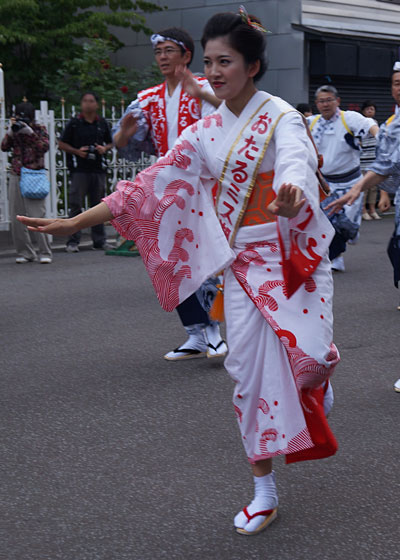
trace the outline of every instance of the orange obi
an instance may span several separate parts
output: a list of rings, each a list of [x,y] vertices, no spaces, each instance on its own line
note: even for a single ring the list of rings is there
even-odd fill
[[[274,171],[269,171],[271,172],[262,173],[258,175],[240,226],[245,226],[258,225],[273,222],[277,220],[277,216],[271,213],[267,210],[268,205],[276,198],[276,196],[272,188],[274,175]]]

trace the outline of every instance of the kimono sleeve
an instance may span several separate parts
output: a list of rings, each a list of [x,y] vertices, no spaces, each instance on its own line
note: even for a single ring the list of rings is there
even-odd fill
[[[277,126],[275,133],[275,140],[274,189],[276,193],[283,183],[291,183],[301,188],[306,202],[295,218],[277,217],[278,233],[283,259],[283,272],[289,297],[312,275],[327,252],[331,240],[334,234],[332,226],[320,208],[318,180],[316,176],[317,160],[315,149],[309,139],[300,115],[294,112],[285,114]]]
[[[203,281],[228,265],[234,257],[220,226],[208,194],[201,181],[206,171],[201,149],[196,139],[196,133],[186,129],[169,152],[152,166],[138,174],[134,182],[122,181],[116,185],[116,191],[104,199],[114,217],[112,224],[123,237],[135,241],[162,307],[170,311],[199,288]]]
[[[201,118],[203,118],[213,113],[218,109],[210,103],[206,101],[202,101],[201,104]],[[203,85],[202,89],[213,95],[215,95],[213,90],[209,83],[207,82]]]
[[[122,148],[117,148],[119,155],[129,161],[137,161],[140,157],[142,152],[152,155],[156,154],[155,148],[150,136],[150,130],[146,119],[140,107],[138,98],[128,106],[123,115],[112,129],[112,138],[120,129],[122,120],[129,114],[133,114],[137,118],[138,128],[136,132],[129,140],[128,144]]]
[[[389,126],[385,123],[381,125],[379,133],[377,137],[376,154],[376,160],[369,166],[368,170],[372,171],[377,174],[388,177],[378,186],[384,190],[394,193],[397,189],[400,182],[400,112]]]
[[[368,136],[370,128],[377,124],[374,120],[366,117],[355,111],[345,111],[344,116],[345,122],[356,137],[366,138]]]

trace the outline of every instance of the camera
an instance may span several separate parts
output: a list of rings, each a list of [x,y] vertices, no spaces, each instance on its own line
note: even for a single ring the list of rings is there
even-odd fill
[[[11,125],[11,129],[14,133],[18,132],[27,125],[31,124],[30,123],[30,119],[27,117],[20,116],[16,116],[16,122]]]
[[[88,160],[92,160],[92,161],[96,160],[97,154],[96,148],[94,145],[90,145],[87,154],[88,152],[87,158]]]

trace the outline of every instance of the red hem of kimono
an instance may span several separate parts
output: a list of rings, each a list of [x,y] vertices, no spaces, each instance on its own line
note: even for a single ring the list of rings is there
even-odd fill
[[[288,448],[265,454],[261,454],[247,459],[251,465],[261,460],[271,459],[280,455],[285,455],[286,464],[309,460],[314,460],[326,458],[335,454],[338,449],[338,443],[331,430],[327,421],[323,407],[324,395],[324,390],[322,386],[316,389],[306,389],[301,392],[301,403],[307,427],[293,439],[298,441],[302,440],[305,446],[302,450],[291,452],[288,450],[293,447],[294,441],[289,442]]]
[[[323,387],[310,390],[308,389],[301,391],[301,403],[308,430],[314,445],[313,447],[285,455],[286,464],[303,461],[321,459],[334,455],[338,449],[338,443],[331,430],[328,423],[323,409],[324,393]]]

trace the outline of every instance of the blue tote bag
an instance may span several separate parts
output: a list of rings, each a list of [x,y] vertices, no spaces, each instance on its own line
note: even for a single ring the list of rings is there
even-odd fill
[[[47,175],[46,169],[42,169],[36,170],[23,167],[21,168],[20,187],[21,193],[24,198],[35,199],[43,199],[50,193],[50,184]]]

